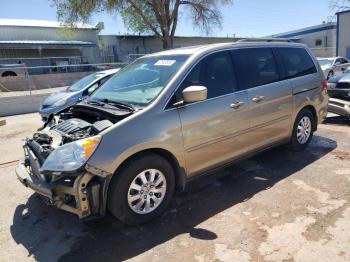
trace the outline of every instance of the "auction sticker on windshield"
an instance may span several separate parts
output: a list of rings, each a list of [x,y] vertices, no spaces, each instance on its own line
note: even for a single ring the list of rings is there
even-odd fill
[[[160,66],[171,66],[177,61],[175,60],[159,60],[153,65]]]

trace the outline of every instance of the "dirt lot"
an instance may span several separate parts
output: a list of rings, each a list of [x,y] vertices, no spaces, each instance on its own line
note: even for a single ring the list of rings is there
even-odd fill
[[[110,215],[104,219],[82,223],[75,216],[45,205],[41,199],[19,183],[15,176],[13,163],[0,164],[0,261],[118,261],[128,259],[137,261],[350,261],[350,122],[340,118],[333,117],[320,126],[311,144],[306,151],[298,153],[289,152],[283,147],[278,148],[237,164],[233,167],[216,175],[202,178],[188,187],[187,191],[177,195],[164,215],[144,227],[131,227],[125,226],[114,220]],[[40,126],[39,116],[35,114],[7,117],[7,125],[0,128],[0,163],[16,160],[22,157],[21,139],[31,134],[34,129]]]

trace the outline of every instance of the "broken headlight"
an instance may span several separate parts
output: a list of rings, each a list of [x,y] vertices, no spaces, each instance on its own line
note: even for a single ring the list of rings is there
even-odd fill
[[[60,146],[51,153],[47,158],[43,164],[41,171],[67,172],[74,171],[81,167],[90,157],[93,154],[101,140],[101,136],[97,136],[91,137],[79,140],[69,143]]]

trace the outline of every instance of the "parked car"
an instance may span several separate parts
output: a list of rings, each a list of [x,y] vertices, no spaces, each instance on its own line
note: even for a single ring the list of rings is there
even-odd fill
[[[49,118],[51,116],[58,112],[63,110],[75,104],[80,101],[85,97],[89,95],[93,92],[109,79],[112,75],[119,71],[119,69],[108,69],[110,70],[101,71],[88,75],[79,80],[70,86],[63,92],[54,93],[43,101],[42,105],[39,110],[39,114],[41,115],[43,121],[46,122]]]
[[[329,112],[342,116],[350,119],[350,100],[347,100],[335,98],[331,98],[329,99],[328,110]]]
[[[328,81],[327,87],[327,91],[331,99],[329,100],[328,111],[336,114],[350,118],[350,71],[347,70],[343,73],[331,78]]]
[[[324,75],[327,80],[340,73],[347,69],[350,65],[350,63],[348,59],[343,57],[333,57],[329,58],[317,58],[318,62],[319,62],[322,69],[324,73]]]
[[[23,184],[49,199],[54,206],[76,214],[81,218],[101,217],[108,210],[125,224],[138,225],[146,222],[161,214],[169,203],[175,191],[184,189],[187,181],[243,158],[282,144],[288,144],[292,150],[303,150],[309,143],[318,124],[324,120],[327,114],[328,97],[326,92],[327,84],[317,60],[305,45],[289,43],[275,43],[239,42],[175,49],[144,56],[122,69],[100,88],[85,100],[70,108],[69,112],[56,115],[46,127],[24,143],[25,160],[19,163],[16,169],[17,177]]]
[[[27,72],[27,68],[26,64],[22,63],[18,63],[20,64],[0,64],[0,76],[3,77],[12,77],[21,76],[25,76]]]
[[[328,80],[327,89],[329,96],[332,97],[342,99],[350,100],[350,71],[348,70],[347,70],[343,73],[331,78]]]

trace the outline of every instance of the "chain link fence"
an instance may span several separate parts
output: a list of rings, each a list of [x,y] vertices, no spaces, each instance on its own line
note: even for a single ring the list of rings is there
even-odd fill
[[[0,58],[0,92],[30,91],[39,90],[56,87],[68,86],[88,74],[99,71],[115,68],[121,68],[146,54],[127,54],[125,62],[112,62],[115,60],[110,57],[99,57],[103,63],[86,63],[87,58],[80,56],[58,57],[48,57],[10,58]]]
[[[94,72],[116,68],[124,67],[127,63],[99,63],[97,64],[63,64],[52,66],[28,66],[25,64],[4,64],[0,65],[0,92],[28,91],[39,90],[56,87],[68,86],[83,77]],[[43,72],[40,74],[37,72]]]

